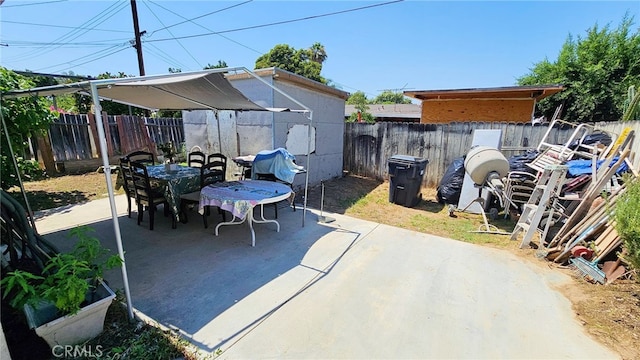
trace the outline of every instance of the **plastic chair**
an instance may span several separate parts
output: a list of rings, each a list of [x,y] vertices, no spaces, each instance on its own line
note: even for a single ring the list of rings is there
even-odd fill
[[[155,214],[157,205],[164,204],[164,211],[166,216],[168,213],[168,206],[167,201],[163,194],[159,191],[151,187],[146,166],[138,162],[130,162],[130,168],[133,180],[137,205],[138,203],[138,216],[137,223],[139,226],[143,219],[144,207],[148,209],[150,218],[149,229],[153,231]],[[176,227],[175,219],[172,215],[172,228]]]
[[[201,151],[193,151],[188,154],[187,158],[189,167],[201,167],[205,165],[206,155]]]

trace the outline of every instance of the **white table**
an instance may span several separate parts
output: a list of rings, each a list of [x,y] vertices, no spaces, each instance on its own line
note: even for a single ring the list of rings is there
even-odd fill
[[[204,187],[201,191],[199,207],[199,213],[204,214],[205,206],[216,206],[231,213],[234,217],[231,221],[219,223],[214,230],[217,237],[220,226],[241,224],[247,221],[251,230],[252,240],[252,246],[255,246],[255,232],[253,228],[253,223],[276,223],[278,233],[281,225],[275,220],[268,220],[264,218],[264,205],[275,203],[288,199],[292,193],[291,188],[287,185],[275,182],[256,180],[243,180],[239,181],[220,182]],[[255,219],[253,213],[253,209],[259,205],[260,207],[260,219]]]

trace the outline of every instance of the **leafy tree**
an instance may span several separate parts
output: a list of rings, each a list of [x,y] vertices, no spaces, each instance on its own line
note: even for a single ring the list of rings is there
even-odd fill
[[[38,134],[43,134],[55,117],[54,113],[50,111],[47,103],[41,97],[23,97],[12,99],[3,99],[0,109],[7,128],[12,147],[16,155],[20,168],[25,168],[30,166],[24,156],[28,147],[27,139]],[[7,189],[12,186],[18,184],[14,166],[4,134],[2,134],[1,147],[1,159],[0,163],[1,187]],[[0,66],[0,91],[4,92],[17,89],[26,89],[34,87],[34,83],[27,78]]]
[[[182,69],[180,68],[175,68],[169,67],[168,70],[169,73],[181,73],[182,71]]]
[[[368,105],[369,101],[363,91],[358,91],[350,95],[346,102],[347,104],[354,105],[356,110],[350,116],[346,121],[349,122],[359,122],[363,121],[369,123],[375,122],[373,115],[368,112],[369,108]]]
[[[562,84],[566,86],[565,90],[539,103],[539,108],[547,117],[551,117],[557,105],[563,104],[566,112],[563,118],[569,121],[582,122],[620,120],[628,88],[632,85],[640,85],[640,28],[632,32],[633,18],[625,15],[619,26],[612,30],[608,25],[600,29],[597,24],[588,30],[586,37],[568,35],[556,61],[546,59],[534,65],[530,73],[518,79],[520,85]]]
[[[390,91],[391,90],[386,90],[373,99],[372,104],[410,104],[411,100],[405,97],[402,93]]]
[[[218,62],[216,65],[212,65],[208,63],[207,66],[204,67],[204,70],[209,69],[223,68],[227,68],[228,66],[226,62],[222,60],[218,60]]]
[[[306,49],[301,49],[297,50],[289,45],[283,44],[278,44],[267,53],[261,56],[256,60],[255,69],[273,67],[277,67],[322,83],[328,82],[320,75],[322,68],[322,63],[320,60],[324,61],[327,56],[323,46],[319,43],[315,43],[313,48],[316,50]]]
[[[361,104],[365,104],[370,103],[364,92],[360,91],[356,91],[355,93],[352,93],[346,101],[346,104],[352,105]]]

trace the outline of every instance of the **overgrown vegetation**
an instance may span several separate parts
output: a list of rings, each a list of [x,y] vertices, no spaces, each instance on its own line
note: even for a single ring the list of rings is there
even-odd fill
[[[612,30],[609,25],[600,28],[597,24],[587,30],[586,37],[569,35],[555,61],[546,59],[535,64],[529,73],[518,79],[519,85],[534,85],[561,84],[566,86],[565,90],[540,102],[538,107],[547,118],[551,117],[558,106],[562,104],[564,108],[564,119],[574,122],[615,121],[622,119],[625,99],[630,86],[640,84],[640,62],[637,57],[640,52],[640,28],[633,29],[633,17],[625,15],[618,27]]]
[[[55,113],[49,110],[47,102],[43,98],[35,97],[25,97],[13,99],[3,99],[0,108],[1,115],[10,139],[10,145],[6,140],[3,128],[2,139],[0,143],[0,184],[3,190],[19,183],[9,147],[11,146],[16,157],[19,168],[28,169],[33,167],[24,160],[28,147],[27,138],[44,135],[49,125],[55,119]],[[0,93],[18,89],[27,89],[33,87],[34,83],[29,79],[5,68],[0,66]]]
[[[620,197],[616,204],[615,212],[616,226],[617,231],[623,241],[625,250],[624,258],[628,264],[634,268],[636,272],[640,271],[640,181],[626,177],[627,189]],[[636,280],[640,281],[640,279],[636,276]]]

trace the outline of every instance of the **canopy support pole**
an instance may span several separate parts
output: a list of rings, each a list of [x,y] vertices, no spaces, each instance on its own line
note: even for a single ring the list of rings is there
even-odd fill
[[[34,219],[34,215],[27,197],[23,182],[18,165],[15,154],[13,150],[8,131],[4,118],[0,111],[0,116],[2,120],[2,124],[6,138],[7,143],[13,163],[16,174],[28,214],[31,225],[35,232],[37,233],[37,228]]]
[[[108,156],[106,138],[103,125],[102,114],[102,109],[100,105],[100,100],[96,83],[90,81],[91,93],[94,104],[96,125],[99,137],[100,151],[103,162],[104,171],[109,199],[118,253],[122,261],[121,268],[125,294],[127,303],[127,308],[130,321],[134,318],[133,309],[129,287],[126,265],[122,243],[121,235],[115,200],[114,190],[111,177],[111,169]]]

